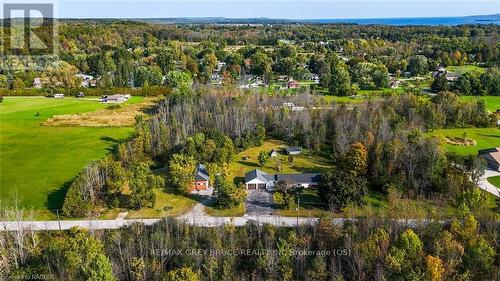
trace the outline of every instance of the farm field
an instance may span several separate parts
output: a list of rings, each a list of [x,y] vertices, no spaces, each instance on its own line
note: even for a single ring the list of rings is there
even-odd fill
[[[477,145],[469,146],[463,146],[447,144],[444,145],[447,150],[453,152],[463,155],[472,154],[477,154],[478,150],[487,148],[496,147],[500,146],[500,130],[496,128],[461,128],[457,129],[443,129],[435,130],[426,134],[429,136],[438,136],[463,137],[466,133],[466,137],[475,140],[477,143]]]
[[[39,97],[5,97],[0,107],[0,198],[7,198],[15,194],[23,206],[39,210],[40,217],[50,217],[54,215],[48,210],[60,209],[66,190],[71,181],[83,167],[93,160],[100,159],[113,150],[116,145],[130,136],[133,131],[133,127],[108,127],[96,128],[84,127],[44,126],[40,124],[54,115],[65,114],[72,114],[90,112],[110,106],[103,104],[94,99],[78,99],[74,98],[54,99]],[[133,97],[123,105],[141,102],[142,97]]]
[[[464,101],[468,101],[483,100],[485,101],[485,104],[488,110],[492,112],[497,112],[495,111],[500,110],[500,96],[480,96],[482,97],[476,96],[461,96],[460,99]]]

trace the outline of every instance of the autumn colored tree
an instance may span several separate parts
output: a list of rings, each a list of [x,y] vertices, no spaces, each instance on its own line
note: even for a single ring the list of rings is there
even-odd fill
[[[189,191],[189,188],[193,180],[196,168],[196,163],[194,158],[181,153],[173,154],[168,163],[168,176],[167,178],[172,188],[181,193],[185,193]]]

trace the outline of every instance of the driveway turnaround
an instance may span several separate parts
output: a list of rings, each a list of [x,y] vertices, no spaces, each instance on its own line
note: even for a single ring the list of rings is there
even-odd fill
[[[246,212],[245,216],[264,216],[273,215],[272,202],[273,204],[272,195],[269,191],[263,189],[261,190],[248,190],[248,194],[245,202],[245,206]]]
[[[478,184],[480,188],[492,194],[497,197],[500,197],[500,193],[498,188],[489,182],[488,182],[487,178],[488,178],[496,176],[500,176],[500,172],[495,171],[491,170],[485,170],[485,171],[484,175],[480,178]]]

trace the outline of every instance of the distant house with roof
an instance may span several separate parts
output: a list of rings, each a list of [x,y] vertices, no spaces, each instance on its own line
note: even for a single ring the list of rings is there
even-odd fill
[[[451,72],[447,70],[443,67],[440,67],[438,70],[433,72],[432,74],[433,78],[437,78],[442,76],[444,75],[447,81],[447,82],[452,83],[458,80],[459,76],[459,74],[454,72]]]
[[[209,180],[210,180],[208,172],[204,164],[198,164],[196,168],[196,170],[192,184],[190,188],[190,191],[198,190],[206,190],[209,186]]]
[[[246,189],[263,189],[272,190],[279,184],[283,184],[290,187],[298,187],[298,186],[306,188],[316,187],[319,183],[321,179],[321,174],[317,173],[289,174],[268,174],[258,169],[256,169],[249,172],[245,175],[245,183]]]
[[[478,151],[478,155],[486,160],[488,168],[496,171],[500,171],[500,147],[495,147],[497,148],[492,148],[480,150]]]
[[[292,81],[287,84],[287,85],[289,89],[295,89],[299,87],[301,85],[296,81]]]
[[[302,148],[300,147],[287,147],[285,150],[288,155],[297,155],[301,153],[302,152]]]
[[[32,84],[33,88],[42,88],[43,83],[41,78],[37,77],[35,78],[34,79]]]
[[[79,73],[75,76],[81,79],[81,86],[86,88],[89,87],[95,87],[96,85],[96,81],[95,81],[93,76],[81,73]]]

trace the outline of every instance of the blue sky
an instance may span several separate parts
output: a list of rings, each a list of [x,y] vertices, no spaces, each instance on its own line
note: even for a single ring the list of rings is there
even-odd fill
[[[212,17],[245,18],[267,17],[272,18],[305,19],[350,18],[385,18],[418,17],[433,17],[479,15],[500,13],[500,0],[439,0],[435,1],[427,0],[326,0],[295,1],[275,0],[268,1],[260,0],[253,1],[243,0],[225,0],[221,1],[203,0],[148,0],[144,1],[136,0],[58,0],[59,17],[64,18],[160,18],[183,17]]]

